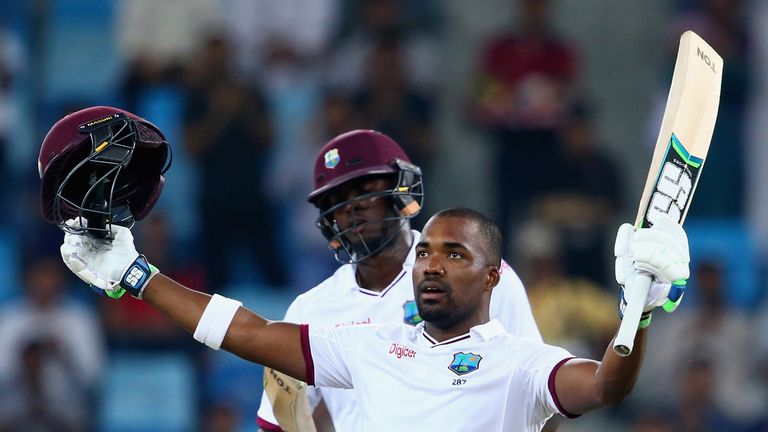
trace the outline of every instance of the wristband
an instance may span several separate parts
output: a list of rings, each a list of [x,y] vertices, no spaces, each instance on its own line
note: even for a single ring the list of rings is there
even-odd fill
[[[229,327],[238,309],[242,304],[241,302],[218,295],[214,294],[205,309],[198,323],[193,336],[195,340],[204,344],[215,350],[219,350]]]
[[[158,269],[150,264],[144,255],[139,255],[124,273],[119,286],[137,299],[141,299],[144,291],[149,282],[155,275],[159,273]]]

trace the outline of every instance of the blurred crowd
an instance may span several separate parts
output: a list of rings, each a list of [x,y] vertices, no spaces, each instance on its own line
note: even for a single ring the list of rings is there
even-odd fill
[[[427,190],[447,151],[441,141],[446,122],[474,132],[484,146],[492,158],[457,175],[487,176],[494,187],[487,210],[505,231],[507,260],[521,274],[544,340],[582,356],[599,358],[618,324],[612,250],[616,226],[634,217],[639,180],[627,172],[621,144],[606,143],[601,135],[602,113],[615,108],[597,103],[584,81],[592,66],[581,45],[555,21],[558,0],[508,0],[503,14],[515,17],[503,28],[484,34],[461,90],[449,89],[445,70],[455,49],[447,41],[456,24],[456,9],[468,12],[472,3],[449,6],[444,1],[363,0],[42,0],[0,4],[0,182],[0,198],[9,204],[0,215],[0,421],[0,431],[254,431],[262,369],[224,353],[205,351],[163,316],[135,299],[109,300],[96,296],[65,270],[57,254],[62,234],[39,217],[39,184],[34,159],[45,131],[67,112],[97,104],[122,107],[152,121],[164,131],[175,153],[165,192],[153,214],[134,228],[138,247],[160,270],[195,290],[228,294],[268,317],[278,320],[294,296],[326,278],[337,265],[315,225],[316,209],[306,202],[316,152],[330,137],[355,128],[376,129],[394,138],[427,174]],[[693,28],[723,56],[725,65],[718,122],[699,190],[686,224],[694,258],[688,296],[675,314],[654,316],[644,369],[631,398],[620,407],[559,424],[559,431],[630,430],[634,432],[691,431],[768,432],[768,302],[763,294],[764,247],[751,236],[747,216],[748,111],[758,49],[749,25],[750,3],[737,0],[676,0],[669,9],[664,60],[659,64],[658,97],[644,121],[658,128],[681,31]],[[72,63],[73,51],[90,50],[90,62],[76,62],[62,79],[44,69]],[[461,93],[458,115],[446,115],[447,93]],[[459,194],[434,201],[459,205],[474,201]],[[438,208],[430,201],[416,224],[417,229]],[[638,159],[644,177],[651,150]]]

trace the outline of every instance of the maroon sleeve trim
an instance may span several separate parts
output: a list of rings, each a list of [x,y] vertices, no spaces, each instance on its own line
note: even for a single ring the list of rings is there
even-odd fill
[[[306,373],[306,383],[309,385],[315,385],[314,365],[311,353],[309,338],[309,332],[307,323],[300,325],[300,338],[302,351],[305,363]]]
[[[555,383],[555,379],[557,372],[561,366],[570,360],[577,357],[569,357],[562,360],[555,365],[552,370],[549,376],[548,381],[548,388],[552,396],[554,401],[557,408],[561,414],[568,418],[575,418],[580,417],[580,414],[574,414],[570,413],[563,408],[559,400],[558,396],[556,392]]]
[[[267,432],[283,432],[279,425],[274,424],[262,418],[257,416],[257,418],[256,422],[260,430]]]

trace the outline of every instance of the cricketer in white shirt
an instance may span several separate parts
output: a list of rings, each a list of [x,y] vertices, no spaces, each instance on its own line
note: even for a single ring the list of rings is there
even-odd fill
[[[423,324],[413,327],[402,324],[393,324],[335,327],[307,326],[302,335],[307,371],[314,371],[314,376],[308,375],[307,382],[320,386],[357,389],[355,395],[365,416],[361,421],[359,431],[425,430],[440,431],[538,431],[556,411],[570,417],[560,406],[554,388],[554,379],[557,369],[572,356],[566,350],[509,334],[496,319],[484,324],[475,326],[467,333],[439,343],[425,332]]]
[[[405,323],[414,326],[421,322],[414,299],[413,283],[411,274],[415,257],[415,245],[419,242],[420,232],[412,230],[413,244],[400,273],[387,288],[381,291],[372,291],[359,287],[355,275],[356,269],[353,264],[343,265],[329,278],[295,299],[286,313],[284,321],[310,324],[313,328],[324,327],[344,327],[361,324]],[[506,262],[502,261],[500,282],[493,290],[490,308],[490,317],[498,320],[509,333],[542,342],[541,337],[533,317],[523,285],[519,277]],[[360,406],[361,398],[350,389],[308,386],[309,405],[314,408],[321,400],[325,403],[337,431],[363,431],[365,422]],[[267,430],[279,430],[268,396],[263,392],[258,413],[258,425]]]
[[[659,220],[650,228],[635,229],[629,224],[622,225],[617,238],[617,281],[622,282],[627,269],[634,278],[642,271],[653,275],[654,284],[643,302],[645,326],[640,320],[632,354],[624,357],[607,348],[601,360],[573,359],[567,351],[526,338],[509,335],[497,321],[489,318],[492,293],[501,279],[501,233],[489,218],[471,209],[461,208],[439,211],[427,223],[417,245],[412,274],[420,316],[424,318],[423,329],[405,323],[328,327],[268,321],[242,307],[242,303],[216,294],[211,296],[189,289],[154,270],[136,250],[129,228],[116,225],[112,226],[113,240],[100,240],[78,233],[66,233],[61,248],[63,261],[81,280],[112,295],[119,287],[168,315],[211,349],[225,349],[245,359],[265,365],[313,385],[355,388],[364,416],[361,430],[448,430],[538,430],[552,413],[584,413],[622,402],[630,393],[640,371],[650,314],[657,306],[679,303],[689,271],[690,258],[687,237],[681,226],[671,218]],[[678,281],[673,293],[671,281]],[[80,224],[74,219],[66,223]]]

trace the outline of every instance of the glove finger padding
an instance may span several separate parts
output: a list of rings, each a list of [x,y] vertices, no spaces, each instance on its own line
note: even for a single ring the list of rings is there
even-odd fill
[[[65,243],[61,245],[60,250],[61,255],[63,260],[65,264],[72,272],[77,273],[83,270],[86,266],[85,262],[75,253],[76,246],[71,245],[65,238]]]
[[[134,238],[129,228],[123,227],[124,226],[113,225],[111,230],[113,238],[108,246],[115,251],[131,257],[131,259],[126,261],[127,264],[121,270],[121,275],[125,273],[131,266],[133,262],[139,255],[134,246]]]
[[[664,310],[669,313],[675,311],[681,302],[686,289],[685,284],[667,284],[654,281],[651,286],[643,308],[644,313],[650,312],[659,307],[663,307]],[[625,287],[621,286],[619,296],[619,314],[623,319],[623,311],[626,306],[625,293]]]
[[[84,282],[91,283],[85,276],[81,274],[86,268],[86,264],[74,251],[73,247],[66,243],[60,247],[61,256],[64,262],[67,267],[79,278]]]
[[[670,218],[660,218],[652,228],[636,230],[631,242],[630,251],[635,268],[652,273],[658,281],[669,284],[675,281],[688,279],[689,275],[689,264],[690,260],[687,237],[682,227]]]
[[[664,305],[667,301],[669,295],[670,289],[672,285],[668,283],[664,283],[654,280],[651,285],[644,307],[643,311],[647,312]]]
[[[617,283],[623,286],[633,270],[633,262],[630,251],[631,242],[635,231],[632,225],[625,223],[619,227],[614,247],[614,253],[616,258],[615,263],[615,275]]]
[[[690,274],[689,265],[690,260],[687,235],[681,226],[669,216],[659,216],[652,228],[642,228],[635,231],[630,224],[623,224],[619,229],[614,250],[616,257],[615,269],[617,282],[622,285],[620,292],[620,316],[626,304],[624,294],[625,286],[636,286],[628,282],[635,274],[642,273],[653,275],[653,280],[643,305],[644,319],[641,319],[641,329],[650,323],[651,310],[662,306],[666,312],[672,312],[677,308],[684,294],[686,281]]]
[[[103,290],[105,294],[111,297],[120,297],[124,291],[120,284],[121,277],[139,255],[133,244],[133,237],[128,228],[113,225],[114,240],[95,239],[85,235],[73,233],[66,233],[60,251],[65,265],[79,278],[93,287]],[[71,219],[65,222],[68,226],[82,226],[79,220]]]
[[[65,221],[64,224],[69,227],[82,228],[88,227],[87,226],[87,221],[86,219],[78,218],[73,218]]]
[[[84,258],[80,256],[76,248],[65,243],[61,248],[62,257],[66,266],[80,279],[89,284],[105,291],[109,292],[114,289],[117,282],[108,280],[90,268]]]

